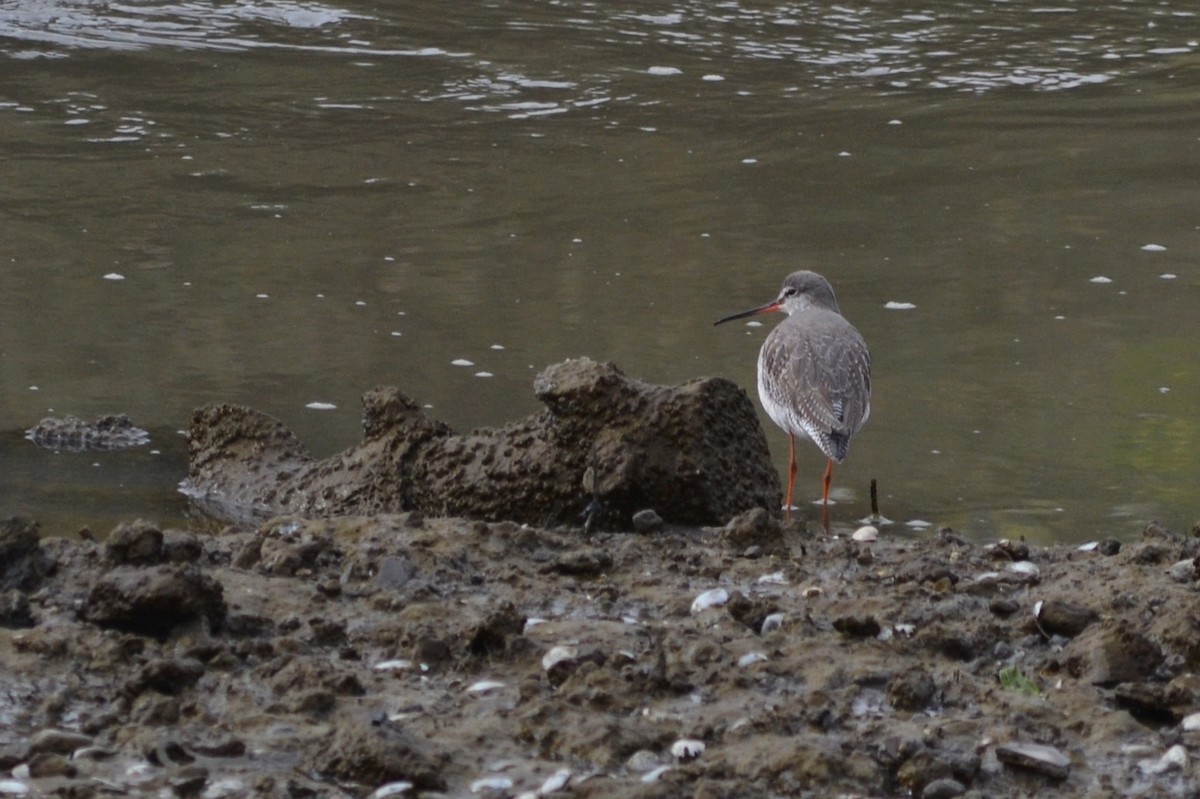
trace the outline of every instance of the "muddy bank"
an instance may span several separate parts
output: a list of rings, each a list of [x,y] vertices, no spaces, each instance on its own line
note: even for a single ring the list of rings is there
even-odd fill
[[[316,520],[277,518],[252,531],[207,535],[124,524],[104,542],[40,539],[28,525],[9,521],[0,535],[0,791],[9,795],[342,796],[536,796],[652,797],[873,796],[1193,796],[1200,788],[1192,761],[1200,754],[1200,642],[1195,540],[1152,526],[1134,543],[1103,542],[1089,549],[973,544],[951,532],[859,542],[778,525],[759,511],[720,529],[671,528],[655,535],[578,532],[405,514]]]
[[[363,442],[326,460],[314,461],[298,438],[278,420],[242,405],[211,405],[197,411],[189,428],[189,471],[181,490],[208,514],[230,521],[262,520],[282,513],[319,517],[416,511],[427,515],[472,517],[491,521],[510,520],[540,525],[576,522],[586,512],[596,526],[623,530],[637,512],[650,508],[671,524],[720,524],[749,507],[778,508],[781,503],[779,483],[755,409],[743,390],[721,378],[696,379],[678,386],[656,386],[627,377],[615,366],[581,358],[549,367],[538,375],[533,388],[545,411],[502,427],[459,434],[423,413],[418,404],[394,388],[377,388],[364,396]]]

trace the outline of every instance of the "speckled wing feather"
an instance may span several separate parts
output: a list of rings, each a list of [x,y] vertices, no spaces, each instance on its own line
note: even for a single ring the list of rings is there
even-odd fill
[[[811,439],[826,456],[840,463],[847,454],[850,440],[867,420],[870,410],[870,354],[860,333],[836,311],[819,308],[808,308],[784,320],[768,337],[760,353],[759,364],[759,393],[764,406],[773,421],[788,432]]]

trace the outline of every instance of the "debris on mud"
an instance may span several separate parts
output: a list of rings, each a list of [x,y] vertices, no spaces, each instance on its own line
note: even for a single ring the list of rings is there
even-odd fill
[[[120,525],[104,542],[42,538],[28,521],[0,523],[0,661],[0,782],[5,795],[145,795],[209,797],[710,796],[1192,796],[1200,785],[1190,765],[1200,751],[1200,657],[1196,583],[1174,579],[1169,565],[1195,555],[1196,539],[1150,537],[1108,556],[1095,547],[986,546],[952,535],[898,536],[885,530],[875,542],[852,541],[853,524],[834,537],[745,515],[724,528],[670,528],[647,534],[567,531],[406,513],[320,519],[281,516],[250,530],[204,535],[137,522]],[[1037,566],[1000,580],[1005,562]],[[1166,548],[1153,561],[1144,556],[1146,544]]]

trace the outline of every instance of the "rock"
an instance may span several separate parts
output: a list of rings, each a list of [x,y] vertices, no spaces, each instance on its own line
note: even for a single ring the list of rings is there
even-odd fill
[[[197,561],[203,556],[203,548],[198,537],[191,532],[173,529],[163,531],[162,550],[162,556],[165,561],[172,563],[192,563]]]
[[[1078,635],[1086,628],[1100,619],[1099,614],[1086,606],[1062,600],[1052,599],[1041,603],[1036,616],[1037,627],[1047,635],[1061,635],[1068,638],[1072,638]]]
[[[94,422],[87,422],[75,416],[47,417],[25,432],[26,439],[43,448],[76,452],[88,450],[120,450],[147,444],[150,439],[148,432],[134,426],[129,418],[123,414],[98,416]]]
[[[157,658],[140,667],[124,686],[124,693],[129,696],[136,696],[146,690],[152,690],[165,695],[177,696],[198,681],[205,671],[204,664],[197,660],[189,658]]]
[[[1026,769],[1040,773],[1055,780],[1064,780],[1069,775],[1071,762],[1067,756],[1053,746],[1020,742],[1012,742],[996,746],[995,752],[996,756],[1001,763]]]
[[[390,722],[373,721],[362,715],[348,714],[339,719],[334,734],[311,755],[317,772],[367,785],[378,785],[401,780],[411,782],[420,791],[444,790],[447,784],[439,771],[449,759],[428,741],[409,734]]]
[[[16,629],[33,627],[35,623],[30,604],[25,594],[15,588],[0,594],[0,627]]]
[[[917,712],[924,710],[932,701],[936,692],[936,685],[928,672],[920,666],[914,666],[894,676],[888,685],[887,692],[888,701],[898,710]]]
[[[1103,624],[1090,626],[1063,649],[1062,656],[1069,674],[1096,685],[1113,685],[1117,683],[1148,681],[1164,658],[1159,646],[1124,621],[1112,620]]]
[[[154,564],[162,561],[163,533],[155,525],[142,520],[119,524],[110,534],[105,545],[105,559],[114,564]]]
[[[630,524],[634,513],[649,506],[674,524],[719,525],[747,507],[779,508],[779,483],[756,412],[745,392],[729,381],[712,377],[665,388],[630,379],[613,366],[583,358],[548,367],[535,381],[535,395],[547,406],[545,411],[503,427],[457,435],[447,426],[426,417],[417,404],[393,388],[376,388],[364,397],[364,439],[359,445],[323,461],[314,461],[296,437],[277,420],[247,408],[229,405],[208,406],[196,412],[189,430],[189,474],[180,489],[202,509],[219,518],[244,521],[285,514],[321,516],[408,511],[520,522],[573,522],[589,500],[599,499],[618,525]],[[592,491],[584,491],[584,475],[589,472]]]
[[[578,549],[558,555],[542,569],[543,573],[552,573],[564,575],[584,577],[598,577],[613,567],[612,557],[602,550],[586,549]]]
[[[92,745],[93,737],[84,734],[55,729],[45,729],[37,732],[30,738],[30,751],[35,754],[44,753],[55,753],[65,755],[71,754],[77,750]]]
[[[953,799],[966,792],[966,788],[963,784],[952,778],[946,777],[934,780],[928,783],[920,795],[921,799]]]
[[[646,509],[634,513],[632,519],[633,531],[644,534],[657,532],[661,530],[663,526],[663,520],[653,509]]]
[[[48,570],[39,557],[40,540],[38,523],[22,517],[11,517],[0,521],[0,591],[7,591],[17,589],[27,592],[36,591]]]
[[[28,763],[29,776],[33,778],[68,777],[74,777],[78,770],[64,755],[51,752],[43,752],[33,756]]]
[[[760,506],[740,513],[729,520],[722,530],[722,540],[728,546],[738,551],[743,551],[752,546],[764,547],[769,550],[779,548],[783,539],[783,530],[778,518]]]
[[[101,575],[94,583],[81,612],[85,620],[98,625],[164,639],[176,625],[204,617],[212,627],[219,627],[226,613],[222,587],[216,580],[188,565],[161,565],[147,568],[119,566]]]

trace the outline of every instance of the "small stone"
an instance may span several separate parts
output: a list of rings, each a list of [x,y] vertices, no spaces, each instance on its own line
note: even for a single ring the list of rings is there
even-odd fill
[[[1163,774],[1172,771],[1184,771],[1188,768],[1189,759],[1186,749],[1181,745],[1177,744],[1169,748],[1159,759],[1146,759],[1139,761],[1138,768],[1143,773],[1151,776]]]
[[[47,752],[43,752],[32,757],[28,763],[29,777],[34,778],[61,777],[74,777],[77,772],[76,767],[62,754]]]
[[[663,526],[663,520],[653,509],[646,509],[637,512],[633,515],[632,520],[633,527],[636,532],[644,534],[657,532],[661,530]]]
[[[1083,632],[1087,627],[1100,619],[1099,614],[1086,606],[1066,601],[1053,599],[1042,602],[1036,613],[1037,626],[1047,635],[1061,635],[1068,638],[1073,638]]]
[[[1051,746],[1024,742],[1012,742],[997,746],[995,750],[996,757],[999,761],[1008,765],[1023,768],[1043,774],[1055,780],[1063,780],[1069,775],[1071,760],[1057,748]]]
[[[924,710],[932,701],[936,692],[936,686],[932,678],[926,670],[919,666],[913,666],[892,678],[888,685],[887,692],[888,701],[898,710],[917,712]]]
[[[966,787],[958,781],[952,778],[941,778],[934,780],[927,784],[920,795],[922,799],[953,799],[965,793]]]
[[[163,532],[152,523],[142,520],[120,523],[110,534],[105,546],[105,557],[111,564],[154,564],[162,561]]]
[[[1177,582],[1184,583],[1190,583],[1195,581],[1197,576],[1197,571],[1195,559],[1185,559],[1177,562],[1168,568],[1167,572],[1171,578]]]
[[[866,525],[857,529],[852,535],[852,540],[865,543],[877,541],[879,536],[879,530],[875,527],[871,525]]]
[[[32,628],[35,624],[30,604],[25,594],[15,588],[0,594],[0,627],[12,629]]]
[[[44,729],[34,734],[30,740],[31,753],[54,753],[67,755],[72,753],[76,750],[90,745],[94,742],[91,737],[83,734],[55,729]]]
[[[203,553],[203,548],[198,537],[192,533],[187,531],[168,529],[162,533],[162,558],[168,562],[175,563],[190,563],[198,561]]]

